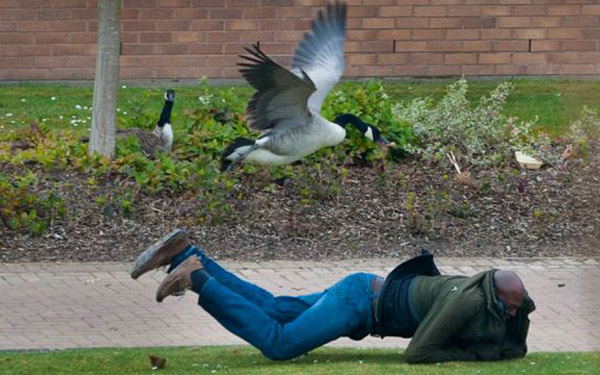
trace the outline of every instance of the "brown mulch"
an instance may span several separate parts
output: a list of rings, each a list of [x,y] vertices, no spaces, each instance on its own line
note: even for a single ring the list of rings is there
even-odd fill
[[[53,261],[131,261],[147,246],[164,234],[177,227],[187,228],[199,244],[214,257],[240,260],[301,259],[316,260],[373,257],[406,257],[425,247],[439,256],[467,257],[598,256],[600,239],[600,155],[592,153],[587,161],[571,160],[564,164],[535,171],[517,170],[514,165],[501,170],[472,169],[470,173],[479,190],[454,181],[455,172],[451,166],[428,166],[412,161],[384,166],[351,168],[343,182],[320,175],[299,174],[273,182],[267,171],[249,175],[239,172],[240,182],[226,198],[232,209],[220,219],[198,221],[198,213],[206,212],[206,202],[200,201],[192,194],[150,196],[140,193],[130,198],[134,205],[134,212],[126,213],[116,206],[98,204],[96,198],[127,183],[116,175],[101,182],[97,188],[90,188],[87,175],[62,171],[39,173],[48,184],[58,181],[62,183],[60,194],[66,201],[67,214],[62,218],[54,220],[47,233],[38,237],[6,231],[0,238],[0,260],[4,262]]]

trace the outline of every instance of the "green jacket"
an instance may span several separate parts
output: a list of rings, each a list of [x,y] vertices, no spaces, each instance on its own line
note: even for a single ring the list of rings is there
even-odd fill
[[[494,269],[470,277],[460,276],[417,276],[412,286],[411,294],[415,309],[422,319],[406,351],[406,360],[410,363],[422,363],[458,360],[494,360],[522,357],[527,353],[526,339],[529,325],[528,315],[536,308],[533,302],[527,295],[516,317],[506,320],[501,317],[496,307],[496,298],[493,288],[493,275]]]

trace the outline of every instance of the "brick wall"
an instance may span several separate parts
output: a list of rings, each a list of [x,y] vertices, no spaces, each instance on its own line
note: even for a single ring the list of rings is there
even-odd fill
[[[535,75],[600,75],[600,0],[348,0],[349,9],[346,76],[384,76],[393,77],[420,76]],[[243,47],[257,41],[280,62],[288,65],[296,44],[310,25],[310,21],[325,2],[321,0],[122,0],[122,42],[121,77],[127,79],[221,77],[239,77],[235,64]],[[96,0],[0,0],[0,80],[50,80],[93,79],[95,62]]]

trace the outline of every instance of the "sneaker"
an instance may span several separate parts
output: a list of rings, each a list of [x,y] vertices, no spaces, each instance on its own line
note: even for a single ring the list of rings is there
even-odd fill
[[[133,279],[136,279],[146,272],[169,265],[174,257],[186,248],[191,243],[189,235],[184,230],[176,229],[159,240],[139,255],[130,274]]]
[[[191,276],[192,272],[203,268],[201,261],[195,256],[190,256],[164,278],[157,291],[156,298],[157,302],[162,302],[168,295],[182,295],[187,290],[192,288],[192,280]]]

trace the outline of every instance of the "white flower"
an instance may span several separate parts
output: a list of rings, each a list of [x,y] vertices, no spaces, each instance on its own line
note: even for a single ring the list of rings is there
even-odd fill
[[[122,88],[125,89],[128,87],[126,85],[122,85]]]
[[[5,114],[5,117],[12,117],[13,115],[13,113],[9,113]]]
[[[52,101],[56,100],[56,98],[57,97],[53,96],[51,98]]]
[[[25,102],[26,100],[27,99],[23,98],[22,97],[21,102]]]
[[[61,115],[60,114],[59,119],[63,119],[63,116]]]
[[[46,122],[47,120],[47,118],[43,118],[42,121],[42,122]]]
[[[83,109],[82,108],[82,106],[78,104],[74,106],[76,107],[75,108],[79,110]]]
[[[125,111],[124,110],[123,115],[127,115],[127,112]]]

